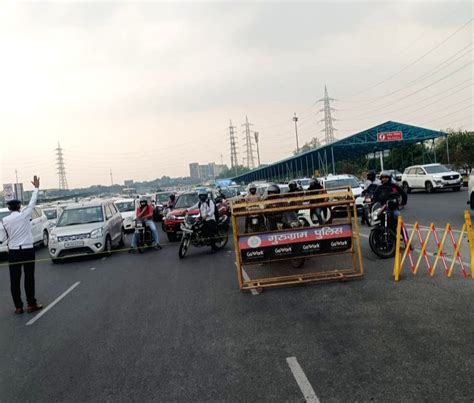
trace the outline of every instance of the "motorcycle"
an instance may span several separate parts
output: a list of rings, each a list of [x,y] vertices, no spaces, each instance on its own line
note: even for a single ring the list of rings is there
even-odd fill
[[[181,229],[183,232],[179,248],[179,258],[184,258],[189,250],[189,246],[192,245],[196,247],[211,246],[209,239],[203,230],[204,228],[204,223],[200,217],[187,214],[183,224],[181,224]],[[219,218],[219,222],[217,224],[217,232],[214,245],[214,250],[219,250],[225,247],[228,241],[229,219],[227,215],[224,215]]]
[[[361,224],[365,222],[370,228],[373,224],[373,221],[371,211],[372,210],[373,198],[378,185],[374,184],[370,184],[364,191],[361,196],[356,199],[356,205],[362,205],[362,211]]]
[[[144,221],[140,220],[135,220],[135,232],[134,236],[137,236],[137,249],[139,253],[143,253],[146,248],[151,248],[153,243],[153,239],[151,230],[148,225],[146,225]]]
[[[398,207],[398,202],[396,197],[390,199],[383,205],[377,202],[373,205],[371,214],[372,222],[375,226],[371,231],[369,238],[369,243],[372,251],[380,258],[390,258],[395,255],[396,243],[397,238],[396,231],[397,220],[395,213]]]

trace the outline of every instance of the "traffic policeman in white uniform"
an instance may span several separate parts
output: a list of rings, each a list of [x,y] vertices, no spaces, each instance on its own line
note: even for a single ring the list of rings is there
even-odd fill
[[[40,180],[36,175],[32,182],[34,189],[29,205],[21,211],[21,202],[18,200],[11,200],[6,203],[11,214],[2,220],[3,224],[8,240],[9,253],[8,254],[10,274],[10,281],[11,291],[16,310],[15,310],[16,315],[24,313],[20,286],[23,267],[25,277],[24,284],[27,302],[27,312],[30,313],[40,310],[43,306],[37,303],[35,296],[35,279],[34,275],[35,267],[35,254],[31,224],[32,214],[37,200]]]

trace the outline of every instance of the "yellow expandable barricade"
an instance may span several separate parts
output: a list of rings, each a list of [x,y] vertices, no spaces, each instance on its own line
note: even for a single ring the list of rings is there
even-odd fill
[[[401,215],[398,217],[396,250],[393,273],[395,281],[399,281],[405,262],[408,258],[412,274],[417,274],[420,265],[423,261],[430,276],[434,276],[440,261],[447,277],[451,277],[457,262],[464,279],[468,277],[467,261],[465,264],[461,250],[463,240],[467,238],[467,242],[468,252],[470,256],[470,270],[471,278],[474,279],[474,236],[469,212],[465,210],[464,217],[465,221],[460,231],[454,231],[449,223],[445,226],[441,238],[435,225],[432,222],[425,237],[418,222],[414,224],[410,236]],[[416,259],[413,246],[417,241],[419,245],[418,256]],[[447,248],[450,244],[452,248],[452,257],[448,257]],[[430,260],[430,252],[435,258],[432,264]],[[434,246],[433,250],[429,250],[430,242]],[[402,238],[404,245],[404,253],[401,252],[402,246]],[[457,239],[454,232],[459,232]]]

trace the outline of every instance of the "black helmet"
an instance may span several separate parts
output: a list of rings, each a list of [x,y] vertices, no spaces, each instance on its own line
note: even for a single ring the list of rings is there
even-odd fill
[[[288,184],[289,190],[291,192],[297,191],[298,189],[298,185],[296,181],[295,180],[291,180]]]
[[[280,194],[280,189],[278,185],[274,184],[270,184],[267,189],[266,191],[267,195],[278,194]]]
[[[319,189],[320,187],[319,181],[315,178],[311,178],[309,182],[309,185],[308,190],[312,190]]]
[[[369,170],[367,173],[367,179],[373,181],[376,179],[376,172],[373,170]]]

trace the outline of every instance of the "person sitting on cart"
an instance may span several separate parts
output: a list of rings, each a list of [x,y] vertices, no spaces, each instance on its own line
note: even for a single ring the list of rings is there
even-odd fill
[[[142,197],[139,201],[139,205],[136,210],[136,220],[144,222],[144,224],[150,228],[152,235],[152,239],[153,241],[152,246],[158,249],[162,249],[159,243],[159,238],[157,229],[155,224],[153,220],[153,216],[154,210],[153,206],[149,205],[146,197]],[[132,250],[137,248],[138,238],[139,235],[136,231],[133,236],[131,246]]]

